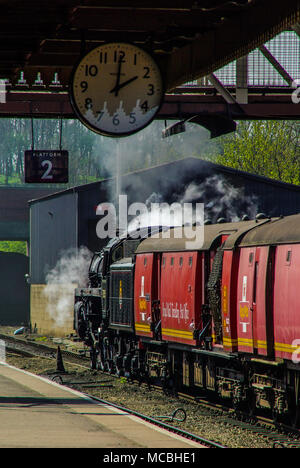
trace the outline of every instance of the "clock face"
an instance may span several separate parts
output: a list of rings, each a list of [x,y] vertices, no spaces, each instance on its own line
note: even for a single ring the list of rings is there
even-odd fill
[[[119,137],[127,136],[140,130],[146,126],[152,121],[159,110],[164,96],[163,83],[159,68],[152,56],[142,49],[131,44],[123,43],[109,43],[96,48],[83,57],[73,73],[70,89],[71,102],[76,113],[81,121],[92,130],[102,135]]]

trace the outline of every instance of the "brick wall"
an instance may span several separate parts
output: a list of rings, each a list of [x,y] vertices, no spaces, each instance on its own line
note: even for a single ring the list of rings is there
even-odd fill
[[[32,284],[31,287],[30,297],[31,301],[30,312],[30,319],[32,328],[36,325],[38,334],[42,335],[58,337],[63,337],[72,333],[74,333],[73,324],[73,301],[71,300],[69,304],[66,308],[64,314],[66,318],[63,323],[63,325],[57,323],[50,315],[48,309],[48,299],[44,292],[47,285],[42,285]],[[70,298],[72,299],[71,292],[70,290]],[[68,288],[70,285],[66,285]]]

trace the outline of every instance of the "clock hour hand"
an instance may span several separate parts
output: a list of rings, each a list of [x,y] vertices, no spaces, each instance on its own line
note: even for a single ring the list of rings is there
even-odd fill
[[[137,79],[138,79],[138,76],[136,76],[120,84],[119,80],[116,85],[110,92],[111,93],[115,93],[115,96],[119,96],[118,95],[119,90],[123,88],[131,83]]]

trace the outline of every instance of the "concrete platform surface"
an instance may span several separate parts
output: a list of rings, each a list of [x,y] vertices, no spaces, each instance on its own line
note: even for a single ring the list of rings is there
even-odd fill
[[[186,448],[201,448],[201,445],[165,431],[126,413],[109,406],[96,402],[77,391],[63,387],[56,383],[0,362],[0,448]]]

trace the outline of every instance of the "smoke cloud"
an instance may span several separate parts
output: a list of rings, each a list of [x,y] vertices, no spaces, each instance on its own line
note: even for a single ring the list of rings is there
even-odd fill
[[[78,249],[70,249],[63,252],[55,267],[46,274],[46,286],[44,290],[44,294],[47,299],[47,311],[50,317],[54,320],[57,327],[62,327],[71,320],[73,319],[74,297],[74,291],[76,287],[86,287],[88,280],[88,272],[92,254],[85,246]]]
[[[128,230],[130,232],[143,227],[152,226],[181,226],[183,223],[183,208],[185,204],[193,204],[193,209],[191,223],[196,223],[203,224],[203,219],[197,219],[197,215],[196,204],[204,203],[204,219],[210,219],[212,223],[216,223],[219,218],[223,217],[228,222],[234,222],[238,221],[246,214],[250,219],[254,219],[258,210],[256,196],[245,196],[243,188],[234,187],[220,175],[211,175],[203,183],[191,182],[187,184],[182,194],[174,194],[172,198],[173,202],[172,217],[169,216],[169,205],[163,203],[163,195],[154,191],[145,203],[148,211],[137,216],[130,222]]]
[[[254,219],[258,210],[258,201],[256,196],[245,196],[243,187],[234,187],[220,175],[212,175],[205,180],[204,182],[199,184],[192,182],[187,186],[183,195],[178,201],[181,203],[193,203],[197,201],[204,203],[205,219],[209,219],[214,223],[221,217],[225,218],[227,222],[235,222],[240,220],[244,215],[248,215],[250,219]]]

